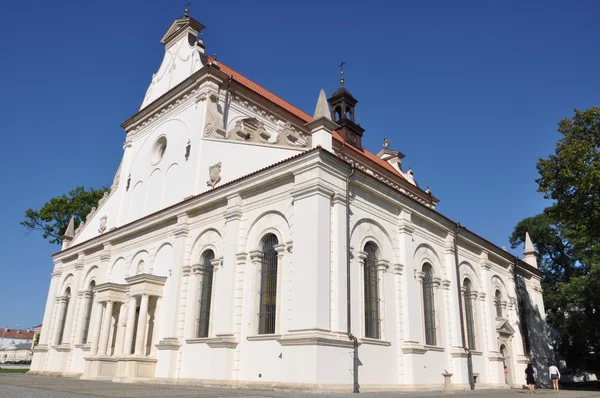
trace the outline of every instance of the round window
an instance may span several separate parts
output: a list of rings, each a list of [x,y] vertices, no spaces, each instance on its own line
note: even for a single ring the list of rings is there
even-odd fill
[[[165,136],[162,136],[158,138],[158,139],[155,143],[152,150],[151,158],[151,162],[153,165],[159,163],[162,159],[166,150],[167,146],[167,140]]]

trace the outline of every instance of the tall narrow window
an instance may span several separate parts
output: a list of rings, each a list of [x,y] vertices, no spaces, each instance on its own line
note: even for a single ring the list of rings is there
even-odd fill
[[[94,299],[94,294],[93,290],[95,286],[95,281],[91,281],[89,285],[88,290],[86,293],[85,318],[84,318],[82,334],[81,343],[86,344],[88,339],[89,329],[93,307]]]
[[[496,289],[495,296],[496,316],[500,318],[503,316],[502,307],[502,298],[501,293],[498,289],[497,291]]]
[[[213,269],[212,261],[214,260],[215,256],[213,250],[206,250],[202,256],[202,263],[203,269],[202,273],[201,288],[199,302],[199,311],[198,324],[197,337],[201,338],[208,337],[210,317],[210,312],[212,293]]]
[[[423,274],[423,283],[422,287],[423,299],[424,321],[425,331],[425,341],[427,345],[436,345],[436,333],[435,310],[434,296],[433,275],[432,265],[425,263],[422,269]]]
[[[71,290],[70,287],[67,287],[64,295],[61,300],[63,305],[60,317],[59,333],[57,339],[57,344],[60,345],[63,343],[63,340],[69,306],[71,294]]]
[[[474,311],[472,299],[472,288],[470,279],[465,279],[464,284],[464,293],[465,313],[467,333],[468,347],[471,351],[476,349],[475,338],[475,328]]]
[[[262,245],[261,252],[262,260],[260,274],[260,292],[259,327],[258,334],[271,334],[275,333],[277,288],[278,258],[275,248],[278,244],[278,240],[276,236],[272,234],[268,234],[262,240]]]
[[[380,339],[379,298],[379,280],[377,268],[378,252],[378,246],[372,242],[368,242],[364,248],[366,256],[364,267],[364,295],[365,337],[369,338]]]

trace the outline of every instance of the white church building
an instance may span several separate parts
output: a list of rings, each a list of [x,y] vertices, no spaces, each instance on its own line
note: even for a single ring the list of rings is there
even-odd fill
[[[39,344],[35,347],[31,373],[128,382],[138,381],[323,391],[414,390],[521,387],[526,363],[532,359],[543,369],[548,359],[544,307],[535,250],[528,238],[523,261],[436,211],[437,198],[417,185],[412,173],[401,168],[403,153],[390,149],[387,141],[377,155],[362,146],[363,128],[353,120],[357,101],[340,80],[340,88],[327,98],[321,90],[313,117],[206,54],[200,32],[205,26],[186,14],[174,21],[162,38],[165,55],[148,88],[139,111],[122,124],[126,133],[122,159],[110,189],[77,229],[72,221],[63,238],[62,250],[52,256],[54,264]]]

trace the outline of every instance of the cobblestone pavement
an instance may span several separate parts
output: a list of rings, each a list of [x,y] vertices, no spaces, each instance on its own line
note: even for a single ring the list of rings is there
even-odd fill
[[[184,385],[130,384],[95,381],[85,381],[73,379],[36,376],[31,376],[23,374],[0,374],[0,397],[5,398],[79,398],[102,397],[162,397],[185,398],[198,397],[207,398],[230,397],[251,397],[255,398],[280,397],[298,398],[303,397],[328,397],[332,398],[365,397],[382,397],[387,398],[400,397],[404,398],[415,397],[440,397],[450,395],[442,393],[414,393],[410,392],[400,393],[363,393],[359,395],[351,394],[313,394],[293,392],[280,392],[234,389],[212,388]],[[483,390],[479,391],[458,392],[451,395],[457,397],[468,397],[473,398],[488,397],[497,398],[522,397],[526,394],[530,395],[527,390]],[[590,397],[600,397],[600,391],[561,391],[559,396],[583,398]],[[537,395],[557,396],[551,390],[539,390]]]

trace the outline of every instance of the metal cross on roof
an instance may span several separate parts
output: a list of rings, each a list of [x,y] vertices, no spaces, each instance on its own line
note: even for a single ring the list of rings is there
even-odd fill
[[[190,6],[191,2],[188,2],[186,5],[184,12],[184,16],[188,16],[189,4]]]
[[[340,86],[344,86],[344,72],[343,68],[346,62],[345,61],[341,61],[340,65],[337,66],[341,68],[340,75]]]

